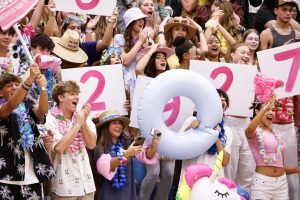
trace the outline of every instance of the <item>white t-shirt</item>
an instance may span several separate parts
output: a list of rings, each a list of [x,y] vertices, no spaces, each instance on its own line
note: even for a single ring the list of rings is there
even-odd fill
[[[28,150],[25,149],[24,151],[25,153],[25,177],[23,181],[16,181],[0,180],[1,183],[16,185],[28,185],[32,184],[39,183],[39,181],[36,176],[34,171],[32,158]]]
[[[200,163],[205,164],[213,168],[214,165],[216,160],[217,160],[217,152],[215,155],[211,155],[207,153],[205,153],[195,158],[184,160],[182,161],[182,165],[180,179],[179,186],[181,185],[182,181],[182,177],[184,173],[185,168],[193,164]],[[228,154],[231,154],[231,146],[233,138],[233,135],[231,130],[228,126],[224,125],[226,139],[226,143],[224,149]],[[180,132],[184,132],[189,126],[192,122],[193,121],[197,119],[196,117],[190,117],[186,119],[182,126],[180,130]],[[220,177],[224,177],[224,169],[222,168],[220,172]]]

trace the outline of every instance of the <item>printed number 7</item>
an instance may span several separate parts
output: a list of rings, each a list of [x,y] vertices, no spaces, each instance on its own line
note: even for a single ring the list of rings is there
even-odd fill
[[[294,49],[279,53],[275,54],[274,57],[276,61],[281,61],[293,58],[292,66],[291,67],[286,85],[285,91],[288,92],[292,92],[292,91],[294,87],[299,69],[300,63],[300,48],[296,48],[298,49]]]
[[[91,106],[91,111],[95,111],[106,110],[106,107],[105,102],[95,102],[97,98],[101,95],[105,86],[105,79],[103,75],[103,74],[98,71],[94,70],[92,70],[87,72],[81,77],[80,82],[82,83],[86,83],[87,81],[88,80],[93,77],[99,80],[97,86],[92,95],[91,95],[86,103],[89,103]]]

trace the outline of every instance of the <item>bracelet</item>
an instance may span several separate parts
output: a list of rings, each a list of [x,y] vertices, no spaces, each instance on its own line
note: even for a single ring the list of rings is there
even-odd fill
[[[29,88],[33,85],[32,84],[28,84],[24,82],[22,83]]]
[[[204,33],[204,30],[203,29],[199,29],[198,32],[199,34]]]
[[[160,34],[164,34],[164,32],[162,31],[160,31],[156,34],[159,35]]]
[[[88,33],[92,33],[94,31],[91,29],[86,29],[86,31],[84,32]]]
[[[41,91],[47,91],[47,88],[45,87],[41,87]]]
[[[128,161],[127,158],[126,158],[123,156],[118,156],[118,159],[121,165],[126,165]]]
[[[23,85],[21,85],[24,90],[28,91],[30,88],[28,85],[29,84],[23,83],[21,84]]]

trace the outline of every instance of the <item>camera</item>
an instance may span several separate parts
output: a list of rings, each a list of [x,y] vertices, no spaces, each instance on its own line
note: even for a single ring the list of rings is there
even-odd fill
[[[162,134],[159,130],[155,129],[151,129],[150,135],[160,137]]]

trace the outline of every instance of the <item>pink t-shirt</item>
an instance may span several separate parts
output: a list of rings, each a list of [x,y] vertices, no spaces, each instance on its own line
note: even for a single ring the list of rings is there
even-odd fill
[[[282,149],[281,154],[277,155],[277,148],[279,144],[279,142],[276,138],[274,134],[270,131],[262,130],[262,135],[264,146],[266,150],[266,155],[272,159],[273,159],[271,162],[265,162],[262,155],[260,153],[260,146],[258,134],[257,132],[260,130],[257,130],[262,128],[258,127],[252,139],[248,139],[248,142],[257,166],[269,166],[280,167],[284,167],[283,162],[283,154],[285,150],[286,147],[284,142],[281,136],[279,135],[280,138],[283,143],[282,145]],[[274,158],[278,157],[275,160]]]

